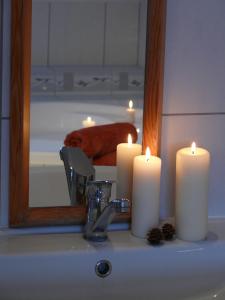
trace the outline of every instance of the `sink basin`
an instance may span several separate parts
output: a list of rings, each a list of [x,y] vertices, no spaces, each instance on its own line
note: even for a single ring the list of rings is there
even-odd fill
[[[87,300],[103,299],[112,300],[134,300],[138,299],[143,300],[196,300],[225,299],[225,220],[217,219],[210,221],[208,237],[206,241],[195,243],[186,242],[178,240],[167,242],[160,246],[151,246],[144,240],[133,237],[129,231],[114,231],[109,233],[109,241],[102,243],[92,243],[83,239],[81,233],[48,233],[34,232],[27,230],[12,230],[0,231],[0,299],[7,300],[68,300],[72,299]],[[112,268],[111,274],[104,278],[98,277],[95,271],[96,263],[102,259],[110,261]]]

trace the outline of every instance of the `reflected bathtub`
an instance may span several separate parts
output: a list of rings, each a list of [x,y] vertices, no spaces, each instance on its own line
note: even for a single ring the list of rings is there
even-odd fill
[[[126,108],[121,106],[72,102],[64,101],[62,102],[36,101],[31,103],[30,153],[30,166],[29,203],[30,207],[63,206],[68,206],[70,203],[65,173],[63,164],[59,156],[59,151],[63,145],[64,138],[70,132],[77,129],[82,128],[82,121],[90,116],[95,120],[96,125],[100,125],[117,122],[129,121],[129,115],[126,110]],[[107,179],[116,180],[116,167],[112,167],[96,166],[96,179]],[[142,120],[142,109],[136,109],[135,114],[135,124],[137,128],[141,128]],[[113,185],[112,198],[116,196],[116,187]],[[139,139],[141,139],[142,132],[140,130]]]
[[[63,163],[60,159],[58,153],[50,152],[31,152],[30,155],[29,182],[29,207],[40,207],[63,206],[70,206],[70,199],[67,184],[65,172]],[[104,180],[106,179],[116,181],[116,166],[95,166],[96,176],[96,180]],[[112,189],[111,198],[116,198],[116,184],[113,184]]]
[[[64,102],[48,102],[36,101],[31,103],[30,148],[31,152],[58,152],[62,145],[65,137],[71,131],[79,129],[83,127],[82,122],[87,116],[91,116],[96,123],[96,125],[100,125],[119,122],[129,122],[130,117],[125,107],[112,105],[95,104],[85,103],[77,103],[62,101]],[[139,138],[139,142],[141,141],[142,133],[142,109],[135,109],[135,126],[140,129]]]

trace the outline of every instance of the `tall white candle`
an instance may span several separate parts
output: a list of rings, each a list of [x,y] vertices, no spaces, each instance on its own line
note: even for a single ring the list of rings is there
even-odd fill
[[[208,180],[210,160],[210,153],[205,149],[197,147],[194,142],[191,147],[183,148],[178,151],[176,155],[176,232],[178,238],[189,241],[197,241],[205,239],[207,234],[208,212]]]
[[[135,123],[135,109],[133,107],[133,102],[134,101],[130,100],[129,101],[128,107],[129,106],[127,109],[128,117],[128,121],[133,124]]]
[[[146,150],[146,155],[142,155],[135,157],[134,161],[133,182],[132,209],[132,227],[131,225],[132,234],[136,236],[141,238],[145,238],[149,230],[153,227],[157,226],[159,222],[159,204],[160,186],[161,164],[161,159],[155,156],[150,155],[150,151]]]
[[[141,154],[142,148],[140,144],[132,144],[132,138],[130,134],[128,136],[128,143],[122,143],[117,145],[117,197],[122,198],[127,198],[131,201],[132,191],[133,168],[133,161],[134,157]]]

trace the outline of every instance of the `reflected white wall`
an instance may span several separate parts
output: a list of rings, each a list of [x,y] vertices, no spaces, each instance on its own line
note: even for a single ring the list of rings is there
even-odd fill
[[[32,5],[33,5],[32,18],[33,35],[37,37],[32,40],[32,65],[62,65],[125,65],[132,66],[139,65],[143,66],[144,58],[143,48],[145,49],[146,15],[147,9],[147,0],[105,1],[76,1],[72,0],[68,1],[41,1],[33,0]]]

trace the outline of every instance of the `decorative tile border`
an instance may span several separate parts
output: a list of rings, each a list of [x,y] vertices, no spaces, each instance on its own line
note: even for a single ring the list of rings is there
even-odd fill
[[[126,93],[134,92],[143,94],[144,80],[144,70],[139,68],[125,68],[125,71],[121,67],[115,68],[107,68],[106,70],[98,68],[75,68],[66,68],[61,67],[57,68],[37,67],[32,67],[31,89],[32,95],[42,94],[45,95],[61,93],[65,92],[73,94],[79,93],[92,92],[95,94],[110,94],[114,92],[119,93],[119,92]]]

